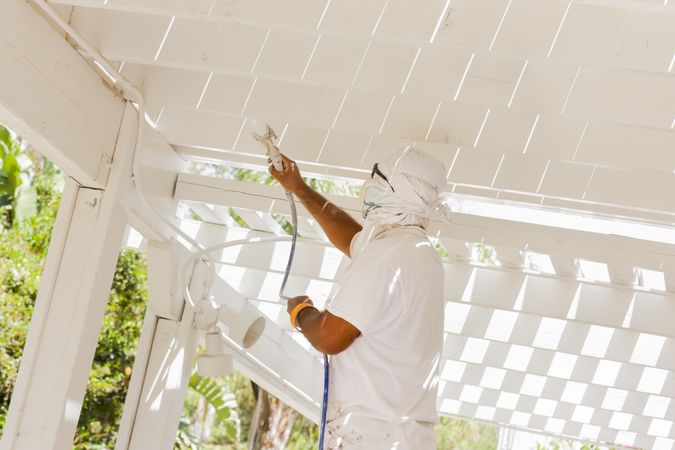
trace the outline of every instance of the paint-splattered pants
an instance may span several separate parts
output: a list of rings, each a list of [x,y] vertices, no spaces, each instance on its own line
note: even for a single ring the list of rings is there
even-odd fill
[[[373,419],[355,418],[348,414],[337,418],[327,424],[325,450],[436,450],[436,439],[432,424],[414,422],[408,422],[401,424],[396,424]]]

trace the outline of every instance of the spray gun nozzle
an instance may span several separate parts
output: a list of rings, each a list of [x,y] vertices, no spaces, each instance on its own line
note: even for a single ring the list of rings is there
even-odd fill
[[[275,143],[277,135],[268,123],[266,126],[266,133],[262,135],[254,132],[251,134],[255,139],[263,144],[270,162],[275,168],[278,171],[283,171],[283,159],[279,150]]]
[[[265,144],[270,141],[273,143],[276,141],[277,137],[276,133],[274,131],[268,123],[266,126],[266,133],[262,135],[254,132],[252,134],[255,139],[260,142],[264,144]]]

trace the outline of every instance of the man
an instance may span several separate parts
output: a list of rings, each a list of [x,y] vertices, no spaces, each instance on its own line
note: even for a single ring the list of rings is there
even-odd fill
[[[292,322],[318,351],[331,355],[326,449],[417,450],[435,449],[433,426],[437,421],[436,402],[438,373],[443,333],[443,268],[439,255],[425,235],[433,212],[440,204],[439,195],[446,183],[444,165],[422,152],[409,147],[374,165],[370,178],[364,183],[361,193],[364,222],[363,227],[344,211],[331,203],[304,183],[294,162],[284,157],[284,172],[269,168],[272,176],[297,197],[318,222],[332,243],[352,260],[338,284],[337,290],[323,311],[316,310],[307,296],[294,297],[287,303]]]

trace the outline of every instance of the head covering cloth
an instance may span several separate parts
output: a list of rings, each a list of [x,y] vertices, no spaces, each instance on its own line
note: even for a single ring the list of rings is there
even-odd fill
[[[446,172],[444,165],[439,161],[414,147],[408,146],[390,155],[382,162],[377,165],[378,171],[362,185],[360,197],[363,203],[364,226],[352,246],[352,253],[361,249],[370,241],[386,230],[402,226],[415,226],[426,229],[434,215],[439,211],[449,215],[444,206],[442,194],[447,191]]]

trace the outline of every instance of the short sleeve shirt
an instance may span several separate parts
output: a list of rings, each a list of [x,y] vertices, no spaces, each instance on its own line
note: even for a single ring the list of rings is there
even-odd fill
[[[353,324],[362,333],[346,350],[331,358],[331,384],[329,392],[329,420],[350,414],[353,420],[374,420],[395,425],[417,422],[427,424],[437,422],[436,404],[438,371],[443,335],[443,267],[438,253],[428,240],[422,229],[415,227],[401,227],[385,232],[369,243],[356,255],[341,277],[335,295],[327,302],[327,310]]]

